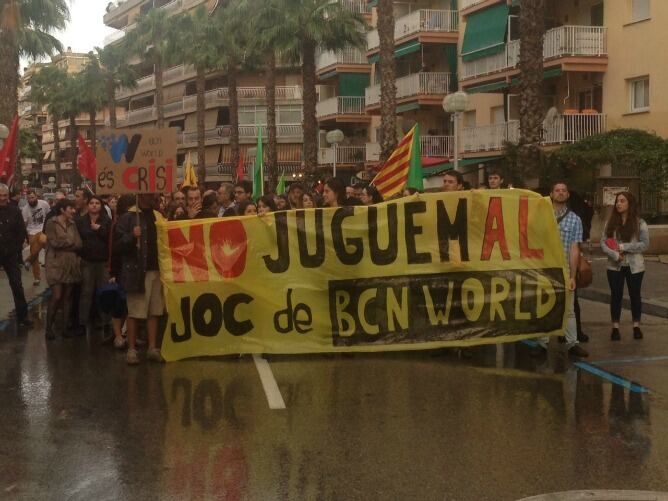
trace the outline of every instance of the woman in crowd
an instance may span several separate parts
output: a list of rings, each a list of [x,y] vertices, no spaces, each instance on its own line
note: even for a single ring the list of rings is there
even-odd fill
[[[382,197],[376,188],[372,185],[368,185],[362,190],[361,200],[365,206],[377,204],[383,201]]]
[[[314,193],[310,192],[305,192],[303,195],[303,206],[305,209],[308,208],[315,208],[319,206],[317,197]]]
[[[205,194],[202,201],[202,210],[200,216],[202,218],[213,218],[218,217],[219,207],[217,199],[217,195],[215,191],[212,191]]]
[[[79,301],[79,322],[82,329],[91,329],[90,320],[91,310],[95,300],[97,290],[109,281],[109,276],[107,263],[109,258],[109,241],[112,222],[109,218],[101,200],[98,196],[92,195],[88,201],[86,214],[76,220],[76,225],[82,242],[82,246],[80,251],[82,279],[81,291]],[[111,323],[108,315],[100,312],[103,327],[106,335],[111,333]]]
[[[54,217],[50,218],[45,225],[45,233],[47,237],[46,266],[46,278],[52,294],[48,305],[45,335],[48,340],[55,340],[54,326],[56,315],[60,307],[64,308],[65,318],[69,318],[70,301],[72,286],[81,281],[81,270],[80,259],[77,253],[82,248],[82,242],[75,223],[74,218],[76,211],[74,201],[64,199],[57,202],[53,207]],[[80,330],[69,331],[66,329],[63,333],[63,337],[85,334]]]
[[[272,196],[263,196],[258,200],[257,209],[257,213],[261,216],[268,213],[278,211],[277,206]]]
[[[167,215],[167,219],[170,221],[180,220],[187,219],[187,214],[185,208],[179,203],[174,201],[169,204]]]
[[[257,215],[257,206],[253,201],[249,200],[245,200],[237,204],[237,215],[241,216],[246,215]]]
[[[643,253],[649,246],[649,230],[644,220],[640,219],[638,205],[634,196],[629,191],[617,194],[613,208],[605,229],[601,242],[602,251],[608,256],[607,275],[611,293],[611,302],[610,306],[612,325],[611,340],[616,341],[621,339],[619,327],[624,286],[626,281],[631,302],[633,326],[633,338],[642,340],[643,334],[640,328],[641,314],[641,287],[645,269]]]
[[[325,183],[323,191],[323,199],[325,207],[341,207],[346,205],[346,193],[345,186],[341,180],[337,178],[329,178]]]

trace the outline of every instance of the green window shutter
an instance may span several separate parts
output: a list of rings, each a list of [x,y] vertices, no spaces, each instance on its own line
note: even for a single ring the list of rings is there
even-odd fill
[[[457,45],[455,44],[446,44],[445,46],[446,58],[448,63],[449,71],[453,77],[450,81],[450,85],[449,92],[455,92],[459,89],[457,74],[458,76],[458,68]]]
[[[351,97],[354,96],[360,97],[365,95],[365,90],[369,85],[369,74],[363,73],[342,73],[339,75],[338,86],[338,95]]]
[[[421,43],[418,41],[411,41],[395,47],[394,54],[394,58],[398,58],[411,53],[417,52],[421,50]]]
[[[484,57],[502,52],[505,48],[505,44],[508,20],[509,7],[505,2],[468,16],[461,53],[463,61],[470,62]]]

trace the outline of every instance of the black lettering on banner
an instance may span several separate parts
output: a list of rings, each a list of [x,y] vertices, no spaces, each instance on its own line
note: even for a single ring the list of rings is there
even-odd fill
[[[303,303],[298,303],[293,309],[292,302],[292,297],[293,289],[289,288],[287,292],[287,308],[277,311],[274,315],[274,329],[281,334],[286,334],[294,330],[301,335],[309,332],[314,329],[309,328],[312,324],[313,317],[311,308]],[[303,311],[305,318],[299,318]],[[282,318],[286,319],[284,323],[280,322]]]
[[[416,214],[426,213],[426,201],[415,201],[404,204],[405,222],[405,234],[407,253],[407,264],[417,264],[432,263],[431,254],[428,252],[417,252],[415,237],[423,232],[422,226],[415,225],[413,217]]]
[[[344,240],[342,224],[345,219],[354,215],[354,207],[343,207],[336,210],[332,218],[331,225],[332,236],[334,248],[338,258],[341,263],[347,265],[354,265],[359,264],[363,257],[363,243],[362,238],[358,237],[353,238],[349,237]],[[351,246],[355,250],[348,252],[347,246]]]
[[[241,304],[249,304],[254,300],[251,296],[242,293],[232,294],[223,302],[220,297],[212,293],[205,293],[196,298],[191,310],[191,298],[187,296],[181,298],[181,315],[185,331],[180,335],[175,321],[171,322],[170,330],[172,341],[176,344],[190,340],[193,334],[208,337],[214,337],[226,332],[235,336],[243,336],[252,330],[254,326],[250,319],[239,321],[235,315],[237,307]]]
[[[333,346],[382,345],[398,343],[417,343],[435,341],[451,341],[515,335],[548,333],[561,329],[565,307],[565,288],[563,270],[558,267],[538,270],[508,270],[430,274],[329,281],[329,304]]]
[[[468,201],[465,199],[460,199],[458,203],[454,222],[450,220],[443,200],[437,200],[437,211],[438,237],[441,263],[450,261],[450,240],[458,240],[460,248],[460,256],[462,261],[469,261],[468,244],[468,224],[467,213]]]
[[[254,300],[251,296],[241,293],[237,293],[229,296],[225,302],[223,310],[224,314],[225,327],[229,333],[235,336],[241,336],[250,332],[254,328],[252,321],[248,319],[243,321],[236,320],[235,311],[238,305],[243,304],[249,304]]]
[[[398,240],[397,236],[398,224],[398,219],[397,215],[398,211],[396,204],[389,204],[386,206],[387,216],[388,240],[388,244],[385,249],[381,249],[378,239],[378,208],[373,206],[368,207],[369,246],[371,261],[376,265],[387,265],[392,263],[396,260],[398,253]]]
[[[305,268],[315,268],[319,267],[323,264],[325,257],[325,244],[323,222],[323,213],[322,209],[314,209],[315,225],[316,248],[314,253],[310,254],[308,249],[307,236],[305,225],[306,211],[302,210],[297,210],[295,215],[297,223],[297,231],[300,260],[301,265]]]
[[[184,342],[190,339],[192,335],[191,326],[190,301],[190,297],[186,296],[181,298],[181,314],[184,325],[184,333],[179,335],[175,321],[171,323],[171,338],[174,343]]]
[[[205,293],[198,297],[195,301],[193,308],[193,314],[192,319],[195,332],[202,336],[211,337],[216,336],[221,329],[223,321],[223,315],[222,306],[218,296],[212,293]],[[206,313],[210,311],[211,313],[209,320],[206,319]]]
[[[263,258],[265,265],[270,272],[277,274],[286,272],[290,265],[290,259],[287,222],[287,212],[283,211],[281,212],[274,213],[277,242],[278,255],[276,259],[274,259],[269,255],[264,255]]]

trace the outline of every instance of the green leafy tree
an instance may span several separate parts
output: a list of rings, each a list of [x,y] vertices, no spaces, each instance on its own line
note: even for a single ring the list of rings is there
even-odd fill
[[[316,87],[316,50],[338,50],[351,46],[365,48],[364,23],[362,16],[349,10],[340,3],[329,0],[281,0],[280,7],[283,13],[282,22],[271,27],[267,36],[277,41],[277,46],[289,61],[297,64],[301,63],[303,88],[303,113],[304,159],[307,170],[312,174],[317,169],[318,141],[318,132],[319,128],[316,116],[316,104],[317,100]]]
[[[164,9],[153,8],[139,18],[136,28],[126,35],[128,45],[133,53],[154,67],[155,95],[155,105],[157,116],[157,128],[164,128],[164,111],[163,107],[164,97],[163,72],[166,64],[170,57],[169,53],[170,37],[180,37],[181,33],[174,30],[175,22],[174,18],[169,17],[168,12]]]
[[[61,178],[59,121],[65,116],[66,111],[65,94],[65,90],[67,79],[67,73],[62,69],[55,66],[48,66],[41,69],[31,80],[31,89],[29,99],[38,106],[43,107],[45,106],[50,117],[53,131],[53,143],[54,159],[57,183],[60,184]]]
[[[108,45],[103,48],[95,47],[99,61],[99,65],[104,77],[104,88],[106,93],[106,97],[105,101],[108,107],[110,120],[109,121],[110,128],[115,129],[117,126],[117,114],[116,91],[122,88],[127,88],[132,89],[136,87],[137,74],[133,67],[128,63],[130,52],[126,43]]]
[[[69,121],[68,131],[70,144],[69,149],[69,157],[72,164],[72,171],[73,179],[77,178],[78,171],[77,167],[78,141],[78,130],[77,117],[86,110],[85,108],[86,104],[81,94],[80,75],[68,75],[65,80],[63,91],[63,102],[65,114]]]
[[[0,0],[0,66],[2,70],[0,74],[0,123],[9,124],[17,112],[18,107],[19,65],[20,57],[37,58],[52,54],[56,50],[63,49],[60,43],[51,33],[64,29],[69,18],[68,0]]]

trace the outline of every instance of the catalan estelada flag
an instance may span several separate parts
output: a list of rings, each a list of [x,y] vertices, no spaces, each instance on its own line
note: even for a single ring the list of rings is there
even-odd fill
[[[404,137],[375,177],[372,182],[384,199],[388,198],[400,192],[406,187],[414,188],[420,191],[424,190],[422,172],[420,135],[419,124],[416,124]]]

